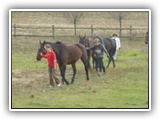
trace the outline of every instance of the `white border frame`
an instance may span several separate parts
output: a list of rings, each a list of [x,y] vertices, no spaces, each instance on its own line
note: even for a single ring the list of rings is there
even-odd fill
[[[151,10],[149,9],[10,9],[9,12],[9,110],[12,111],[150,111],[151,109]],[[54,11],[52,12],[61,11],[86,11],[90,12],[95,11],[99,12],[106,11],[125,11],[142,12],[144,11],[149,12],[149,20],[148,24],[149,32],[149,43],[148,45],[149,49],[148,53],[149,52],[148,56],[149,64],[148,62],[149,68],[149,86],[149,97],[149,109],[131,109],[124,108],[116,109],[117,108],[113,109],[81,109],[50,109],[51,108],[45,109],[36,109],[32,108],[26,109],[12,109],[11,102],[12,104],[11,91],[12,74],[11,71],[12,71],[11,68],[12,63],[11,62],[12,56],[11,51],[12,53],[11,44],[12,37],[11,34],[11,29],[12,24],[11,17],[12,17],[11,12],[13,12],[14,11],[33,11],[37,12],[40,11]]]

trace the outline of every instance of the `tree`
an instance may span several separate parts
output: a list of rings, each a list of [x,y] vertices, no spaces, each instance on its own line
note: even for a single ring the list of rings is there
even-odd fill
[[[76,30],[77,23],[78,23],[84,18],[85,14],[84,12],[63,12],[63,16],[71,23],[73,23],[74,27],[74,35],[76,36],[77,35]]]
[[[130,12],[99,12],[96,14],[105,19],[114,19],[118,21],[119,22],[120,30],[119,36],[121,36],[122,20],[123,20],[127,18],[129,16]]]
[[[120,29],[119,37],[120,36],[121,36],[122,20],[125,19],[126,19],[129,14],[129,12],[111,12],[109,13],[114,19],[119,21]]]

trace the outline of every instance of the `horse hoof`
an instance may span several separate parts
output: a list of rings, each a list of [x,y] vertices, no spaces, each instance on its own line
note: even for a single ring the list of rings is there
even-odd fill
[[[67,85],[70,85],[68,84],[70,83],[66,82]]]

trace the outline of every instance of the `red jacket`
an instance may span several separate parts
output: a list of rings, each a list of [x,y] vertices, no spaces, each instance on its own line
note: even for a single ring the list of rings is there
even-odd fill
[[[43,54],[41,55],[42,57],[47,59],[48,61],[48,66],[50,67],[54,67],[54,69],[57,69],[57,62],[56,55],[54,51],[50,51],[52,52],[47,52],[47,54],[45,55]]]

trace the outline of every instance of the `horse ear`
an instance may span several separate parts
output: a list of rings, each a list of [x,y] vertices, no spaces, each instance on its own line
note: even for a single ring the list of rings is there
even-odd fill
[[[43,44],[45,44],[47,42],[44,40]]]
[[[85,33],[84,40],[86,38],[86,34]]]
[[[42,44],[40,40],[39,39],[39,43]]]

